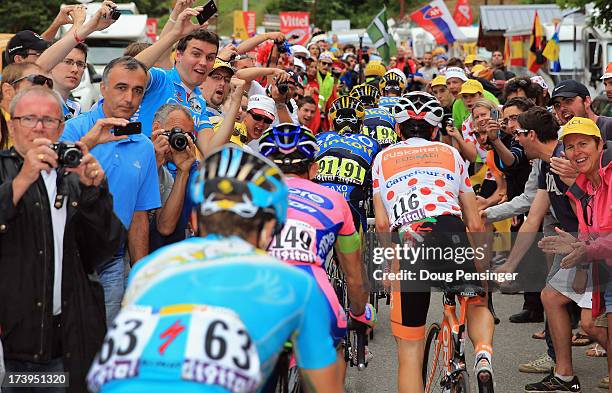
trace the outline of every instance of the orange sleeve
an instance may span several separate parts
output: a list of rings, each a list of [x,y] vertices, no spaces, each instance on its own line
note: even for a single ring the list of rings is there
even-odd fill
[[[486,164],[487,166],[496,177],[503,177],[503,174],[500,169],[496,166],[494,158],[494,151],[490,149],[487,153],[486,160]]]

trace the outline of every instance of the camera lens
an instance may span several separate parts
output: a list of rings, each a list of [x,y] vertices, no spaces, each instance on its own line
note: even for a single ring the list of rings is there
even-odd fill
[[[170,145],[174,150],[181,151],[185,150],[188,144],[187,138],[185,134],[181,132],[177,132],[172,134],[169,139],[169,143]]]
[[[59,160],[63,166],[70,168],[75,168],[79,166],[83,156],[80,150],[76,147],[67,147],[62,153],[59,158]]]
[[[288,85],[283,83],[284,84],[279,84],[277,87],[280,94],[283,95],[287,94],[289,88]]]

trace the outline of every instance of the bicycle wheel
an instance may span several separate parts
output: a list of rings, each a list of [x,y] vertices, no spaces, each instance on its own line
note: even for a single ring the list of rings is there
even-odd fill
[[[425,393],[436,392],[442,392],[443,390],[442,381],[445,375],[443,354],[441,353],[442,343],[439,339],[441,328],[438,323],[433,323],[429,328],[427,333],[425,345],[422,370],[423,384],[425,389]]]
[[[460,372],[456,378],[451,390],[451,393],[469,393],[470,391],[468,375],[467,371],[464,370]]]

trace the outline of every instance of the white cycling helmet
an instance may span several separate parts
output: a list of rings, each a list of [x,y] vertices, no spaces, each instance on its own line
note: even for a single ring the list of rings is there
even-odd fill
[[[439,125],[443,117],[444,111],[438,100],[432,95],[425,92],[416,91],[405,94],[401,97],[395,107],[393,112],[395,116],[397,123],[402,123],[411,120],[424,120],[434,127]]]

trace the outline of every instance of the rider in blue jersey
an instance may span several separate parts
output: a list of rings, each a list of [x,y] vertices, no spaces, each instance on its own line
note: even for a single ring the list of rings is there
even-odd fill
[[[361,234],[367,230],[367,220],[365,206],[365,201],[371,198],[371,167],[375,157],[380,149],[378,142],[374,139],[360,133],[362,129],[364,113],[364,107],[358,99],[347,96],[342,96],[333,102],[330,111],[330,118],[334,131],[320,133],[316,137],[320,149],[316,157],[319,169],[314,181],[340,192],[348,202],[352,213],[356,228]]]
[[[329,319],[326,302],[313,278],[301,270],[280,262],[264,252],[274,235],[280,232],[286,220],[288,190],[282,173],[272,162],[255,153],[248,153],[238,146],[225,145],[204,159],[201,170],[190,188],[195,207],[192,217],[192,227],[201,236],[162,248],[140,261],[132,270],[122,309],[112,325],[87,377],[88,387],[95,392],[182,392],[256,392],[261,390],[273,370],[286,340],[293,340],[296,359],[306,386],[321,392],[340,392],[342,388],[335,363],[336,355],[329,332]]]

